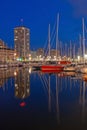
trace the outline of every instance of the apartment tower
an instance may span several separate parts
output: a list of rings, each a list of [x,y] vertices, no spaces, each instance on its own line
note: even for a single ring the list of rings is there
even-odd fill
[[[29,57],[30,41],[30,30],[28,28],[21,26],[23,27],[16,27],[14,30],[14,39],[15,49],[18,53],[19,57],[20,58],[24,60],[27,60]]]

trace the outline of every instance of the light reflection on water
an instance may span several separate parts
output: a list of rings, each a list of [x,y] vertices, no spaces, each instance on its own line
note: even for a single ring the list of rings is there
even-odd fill
[[[4,126],[10,127],[21,128],[32,128],[34,127],[40,129],[63,129],[68,128],[72,129],[77,128],[85,128],[87,123],[87,99],[86,101],[87,95],[87,84],[83,79],[83,75],[74,73],[75,72],[69,72],[63,73],[65,72],[57,73],[43,73],[39,71],[35,72],[36,71],[31,71],[30,72],[31,68],[10,68],[7,70],[0,70],[0,112],[1,117],[0,126],[4,128]]]

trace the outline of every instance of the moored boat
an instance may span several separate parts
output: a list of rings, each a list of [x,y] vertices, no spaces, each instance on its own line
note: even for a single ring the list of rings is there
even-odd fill
[[[87,66],[85,67],[84,67],[80,69],[81,73],[86,73],[87,75]]]
[[[69,65],[73,62],[65,60],[62,60],[57,63],[59,64],[65,65]]]
[[[81,66],[77,66],[76,71],[77,72],[85,74],[87,74],[87,65],[83,65]]]
[[[35,72],[36,71],[40,70],[40,66],[39,65],[37,66],[32,66],[32,68]]]
[[[60,65],[43,65],[41,66],[40,67],[41,71],[59,71],[64,69],[64,66]]]
[[[76,66],[71,64],[72,65],[67,65],[64,67],[64,71],[69,72],[75,72],[76,70]]]
[[[51,70],[47,69],[49,70],[41,70],[42,73],[51,73],[49,74],[54,73],[60,73],[64,70]]]

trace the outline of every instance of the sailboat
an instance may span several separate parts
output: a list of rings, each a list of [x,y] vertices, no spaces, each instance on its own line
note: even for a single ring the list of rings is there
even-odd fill
[[[78,67],[77,68],[77,72],[84,73],[82,74],[87,74],[87,65],[85,63],[85,29],[84,18],[82,18],[82,26],[83,34],[82,38],[83,48],[83,62],[82,66]]]
[[[62,71],[64,67],[62,64],[58,64],[58,61],[56,64],[52,64],[44,65],[40,66],[40,70],[44,72],[48,72],[46,71],[51,72],[55,72]],[[57,35],[56,42],[56,59],[57,57],[57,48],[58,44],[57,46],[58,42],[58,25],[59,19],[59,15],[58,13],[57,20],[57,33],[56,37]],[[49,51],[49,58],[50,56],[50,25],[49,23],[48,35],[48,39]]]

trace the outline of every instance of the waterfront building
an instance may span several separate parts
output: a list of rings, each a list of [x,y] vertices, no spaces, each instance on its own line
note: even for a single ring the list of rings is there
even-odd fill
[[[29,59],[29,55],[30,43],[30,30],[28,28],[21,26],[23,27],[16,27],[14,30],[14,39],[15,49],[18,53],[19,54],[19,58],[24,59],[22,60],[26,60]]]
[[[30,51],[30,55],[29,53],[31,61],[35,61],[37,58],[37,56],[36,51]]]
[[[18,56],[17,52],[13,49],[11,49],[7,46],[6,45],[4,41],[0,39],[0,62],[8,62],[13,61],[15,56]]]

